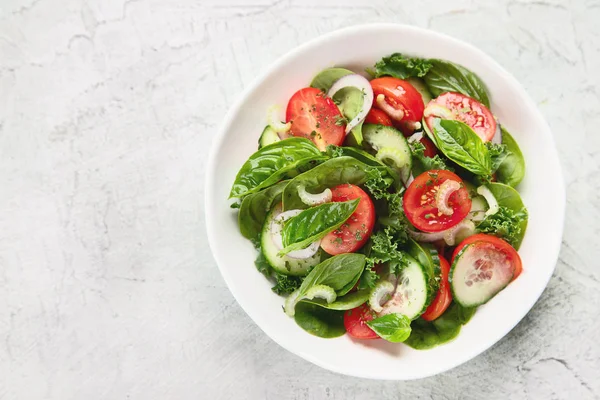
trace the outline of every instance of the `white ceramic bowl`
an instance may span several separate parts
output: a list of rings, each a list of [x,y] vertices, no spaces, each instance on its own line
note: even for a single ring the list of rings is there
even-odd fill
[[[491,58],[472,46],[441,34],[409,26],[386,24],[356,26],[327,34],[295,49],[278,60],[248,88],[230,110],[214,142],[207,170],[206,193],[206,221],[210,246],[224,279],[239,304],[264,332],[284,348],[322,367],[339,373],[366,378],[404,380],[427,377],[460,365],[484,351],[506,335],[527,313],[542,293],[554,270],[561,242],[565,203],[565,192],[557,153],[549,127],[531,99],[515,79]],[[282,312],[283,299],[270,290],[271,284],[256,270],[254,263],[256,252],[250,242],[241,236],[238,229],[235,210],[229,208],[228,194],[238,169],[257,148],[257,140],[266,122],[266,110],[273,104],[284,106],[295,91],[308,85],[315,74],[326,67],[340,66],[359,71],[394,51],[416,56],[445,59],[462,65],[477,73],[489,88],[492,111],[517,140],[523,152],[527,166],[526,176],[518,189],[530,213],[528,229],[520,251],[524,267],[523,274],[487,304],[481,307],[455,340],[430,350],[418,351],[401,344],[393,344],[382,341],[354,341],[347,335],[334,339],[319,338],[306,333]]]

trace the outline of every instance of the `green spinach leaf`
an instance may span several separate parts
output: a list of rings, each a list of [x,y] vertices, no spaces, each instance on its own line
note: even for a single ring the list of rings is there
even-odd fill
[[[311,300],[307,299],[302,300],[302,302],[318,305],[318,306],[334,310],[349,310],[357,307],[363,304],[367,301],[370,296],[370,290],[358,290],[358,291],[347,294],[343,296],[337,297],[335,301],[328,304],[325,300],[316,298]]]
[[[486,87],[479,77],[467,69],[459,65],[447,61],[436,59],[427,60],[433,65],[428,71],[424,78],[427,87],[434,97],[436,97],[445,92],[458,92],[470,97],[474,98],[489,108],[490,106],[489,98]]]
[[[335,68],[328,68],[323,70],[318,74],[314,77],[310,85],[312,87],[317,88],[326,93],[327,93],[334,83],[338,80],[344,76],[354,74],[354,72],[348,69],[333,67]]]
[[[501,164],[506,158],[509,154],[505,145],[501,144],[497,144],[490,142],[486,142],[485,144],[487,148],[490,155],[492,170],[492,172],[495,172]]]
[[[289,138],[264,147],[257,151],[247,160],[238,173],[230,193],[230,197],[239,197],[256,192],[263,188],[270,186],[276,183],[299,166],[310,160],[323,157],[317,147],[309,140],[302,138]]]
[[[525,174],[525,161],[519,146],[509,132],[502,127],[502,142],[506,147],[507,155],[497,168],[496,175],[497,180],[510,186],[515,187],[521,182]]]
[[[482,176],[489,176],[492,172],[492,168],[491,159],[487,147],[478,135],[467,125],[461,121],[453,120],[443,120],[435,117],[433,124],[433,131],[425,130],[444,155],[456,163],[474,174]]]
[[[284,210],[301,209],[308,207],[301,200],[298,194],[298,188],[303,185],[308,192],[313,193],[321,192],[327,188],[331,188],[341,184],[348,183],[356,185],[360,185],[366,182],[369,177],[370,171],[379,168],[369,166],[351,157],[342,156],[328,160],[308,171],[297,176],[291,180],[284,190],[283,195],[283,202]],[[387,170],[384,169],[383,174],[387,174]]]
[[[373,69],[366,69],[370,74],[377,78],[383,76],[390,76],[404,80],[410,77],[424,77],[433,66],[429,60],[425,59],[407,57],[399,53],[395,53],[387,57],[384,57],[376,63]]]
[[[289,181],[285,180],[258,192],[247,195],[243,198],[238,215],[238,225],[243,236],[257,244],[259,240],[263,225],[267,214],[274,204],[280,201],[283,190]]]
[[[408,339],[403,342],[411,347],[420,350],[429,349],[450,341],[458,335],[462,326],[468,322],[475,313],[476,308],[464,308],[457,303],[453,302],[447,310],[440,317],[433,321],[426,321],[421,318],[413,321],[411,325],[412,331]]]
[[[396,313],[392,313],[379,317],[367,322],[367,325],[382,338],[390,342],[396,343],[403,342],[410,336],[411,330],[410,319],[404,315]]]
[[[334,230],[338,228],[353,214],[357,207],[360,199],[356,199],[344,202],[337,202],[327,203],[306,209],[296,216],[286,221],[282,230],[282,236],[284,249],[279,252],[283,255],[292,251],[305,248],[313,242],[323,237]]]
[[[344,117],[346,122],[355,118],[361,110],[363,106],[365,94],[359,89],[355,87],[347,87],[340,90],[333,96],[332,100],[337,104],[340,111]],[[362,146],[363,139],[362,132],[362,122],[356,126],[349,132],[349,136],[353,136],[351,140],[356,146]],[[345,121],[340,121],[341,123]]]
[[[343,311],[330,310],[313,304],[303,303],[299,303],[296,307],[296,311],[294,317],[296,323],[307,332],[315,336],[323,338],[332,338],[342,336],[346,332],[343,321]]]
[[[522,241],[527,227],[528,219],[528,212],[524,205],[518,192],[513,188],[507,185],[499,183],[486,184],[494,196],[500,207],[497,213],[487,217],[477,226],[477,230],[482,233],[488,233],[502,238],[511,244],[514,248],[518,250]]]

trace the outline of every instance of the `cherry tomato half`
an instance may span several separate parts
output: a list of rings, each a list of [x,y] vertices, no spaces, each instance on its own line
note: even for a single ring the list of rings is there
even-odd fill
[[[374,205],[368,194],[359,187],[351,184],[342,184],[332,189],[332,202],[342,202],[352,200],[358,198],[360,199],[357,209],[342,226],[324,237],[321,243],[323,250],[331,255],[354,252],[361,248],[368,240],[372,232],[375,221],[375,210]]]
[[[376,105],[378,95],[383,94],[388,105],[397,110],[402,110],[404,114],[403,118],[399,121],[403,127],[408,122],[420,122],[423,116],[424,104],[420,93],[408,82],[397,78],[389,77],[382,77],[374,79],[370,82],[374,93],[374,105]]]
[[[364,122],[370,124],[376,124],[388,126],[393,126],[391,118],[383,111],[374,107],[372,107],[366,117]]]
[[[363,305],[345,312],[343,320],[347,333],[352,337],[358,339],[375,339],[380,337],[365,323],[375,318],[375,314],[366,303]]]
[[[448,229],[454,226],[464,219],[469,212],[471,207],[471,200],[462,180],[458,175],[446,170],[431,170],[423,173],[414,179],[405,192],[403,199],[403,207],[408,220],[417,228],[425,232],[437,232]],[[460,188],[450,194],[447,203],[449,207],[453,210],[451,215],[446,215],[440,212],[436,204],[436,196],[441,185],[448,180],[454,180],[460,184]]]
[[[496,121],[493,115],[488,108],[476,100],[472,98],[459,93],[451,92],[446,92],[431,101],[449,109],[456,120],[463,122],[471,127],[484,142],[490,141],[493,137],[496,131]],[[425,117],[425,121],[430,129],[432,129],[434,116]]]
[[[494,247],[506,254],[507,256],[512,262],[514,266],[513,281],[522,273],[522,263],[517,251],[509,244],[505,241],[495,236],[487,234],[475,234],[462,241],[455,249],[452,256],[452,262],[462,249],[468,245],[477,242],[483,242],[491,244]]]
[[[343,118],[341,112],[331,98],[316,88],[307,87],[297,91],[290,99],[287,106],[286,115],[286,121],[291,123],[290,133],[294,136],[303,137],[313,141],[320,150],[324,151],[329,144],[340,146],[345,138],[345,125],[339,123]]]
[[[439,290],[436,296],[425,312],[420,316],[427,321],[432,321],[440,317],[450,305],[452,301],[452,296],[448,278],[450,269],[450,265],[446,259],[440,256],[441,277]]]

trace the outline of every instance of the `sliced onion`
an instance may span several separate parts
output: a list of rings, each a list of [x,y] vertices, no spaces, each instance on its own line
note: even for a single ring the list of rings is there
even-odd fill
[[[497,123],[495,133],[491,140],[492,143],[497,144],[502,144],[502,133],[500,124]]]
[[[376,102],[379,108],[387,114],[391,118],[397,121],[401,121],[404,117],[404,111],[400,109],[396,109],[386,102],[385,95],[379,94],[376,99]]]
[[[269,108],[268,113],[268,123],[274,131],[278,133],[280,137],[291,129],[291,122],[286,123],[282,122],[278,116],[280,112],[280,105],[274,105]]]
[[[308,206],[312,206],[324,203],[330,202],[332,198],[332,191],[328,188],[323,191],[324,192],[312,194],[306,191],[305,185],[299,185],[298,188],[298,194],[302,202]]]
[[[386,280],[381,280],[372,290],[368,301],[372,310],[378,313],[383,310],[382,304],[385,297],[391,295],[395,289],[394,284]]]
[[[453,215],[454,211],[448,204],[449,197],[456,191],[460,189],[461,185],[456,181],[450,179],[446,179],[440,186],[435,196],[436,204],[438,211],[445,215]]]
[[[423,137],[423,131],[419,131],[410,136],[407,140],[410,143],[414,143],[420,141]]]
[[[436,117],[444,119],[454,119],[454,116],[451,110],[439,104],[434,102],[430,102],[427,106],[424,111],[424,117]]]
[[[364,94],[363,99],[363,103],[359,112],[352,120],[347,123],[345,131],[347,134],[356,126],[365,119],[372,106],[374,94],[369,81],[361,75],[355,74],[351,74],[342,77],[335,82],[328,91],[327,95],[331,98],[340,90],[347,87],[353,87],[359,89]]]
[[[477,188],[477,193],[485,198],[485,199],[488,204],[489,208],[485,213],[485,217],[493,215],[499,211],[499,205],[493,194],[487,186],[483,185]]]
[[[405,185],[406,187],[410,186],[410,185],[414,180],[414,176],[411,171],[409,176],[406,180]]]
[[[282,228],[285,221],[297,215],[303,211],[301,210],[289,210],[276,215],[271,222],[270,231],[271,239],[278,250],[282,250],[284,248],[282,238]],[[313,256],[318,251],[321,241],[319,240],[312,243],[307,248],[292,251],[286,254],[287,257],[295,259],[305,259]]]
[[[410,231],[408,232],[415,240],[423,242],[434,242],[443,239],[448,245],[452,246],[457,243],[457,238],[462,240],[467,237],[475,234],[475,224],[469,219],[464,219],[453,227],[443,231],[430,233]]]

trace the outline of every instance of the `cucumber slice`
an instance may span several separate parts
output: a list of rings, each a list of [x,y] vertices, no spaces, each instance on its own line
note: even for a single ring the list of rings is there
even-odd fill
[[[431,297],[427,300],[430,304],[437,293],[439,287],[441,271],[439,256],[438,252],[434,246],[426,243],[419,243],[410,238],[407,244],[407,252],[419,263],[427,269],[428,280],[430,288]]]
[[[281,141],[281,139],[276,131],[269,125],[267,125],[264,129],[259,139],[259,149],[268,145],[276,142]]]
[[[406,139],[400,131],[392,127],[374,124],[364,124],[362,128],[363,138],[368,145],[377,152],[381,151],[383,154],[376,156],[385,162],[391,159],[390,166],[397,170],[400,174],[401,178],[405,183],[410,175],[412,164],[411,150]]]
[[[406,79],[421,95],[422,98],[425,105],[427,105],[432,99],[433,98],[427,87],[422,79],[415,77],[411,77]]]
[[[504,253],[491,244],[484,242],[475,242],[464,247],[456,257],[452,265],[449,277],[454,300],[464,307],[474,307],[487,302],[511,282],[514,272],[514,266]]]
[[[430,284],[429,286],[429,277],[426,268],[419,263],[412,257],[405,255],[406,265],[399,274],[397,286],[391,300],[386,303],[379,315],[384,315],[392,313],[397,313],[402,314],[412,320],[420,316],[426,309],[429,304],[428,300],[432,297]]]
[[[271,235],[271,222],[275,216],[281,213],[281,204],[277,204],[268,214],[265,220],[261,236],[261,250],[267,261],[276,271],[284,275],[303,276],[307,274],[311,267],[318,264],[321,259],[321,250],[311,257],[304,259],[294,259],[287,256],[280,257],[276,254],[280,251],[273,242]]]

